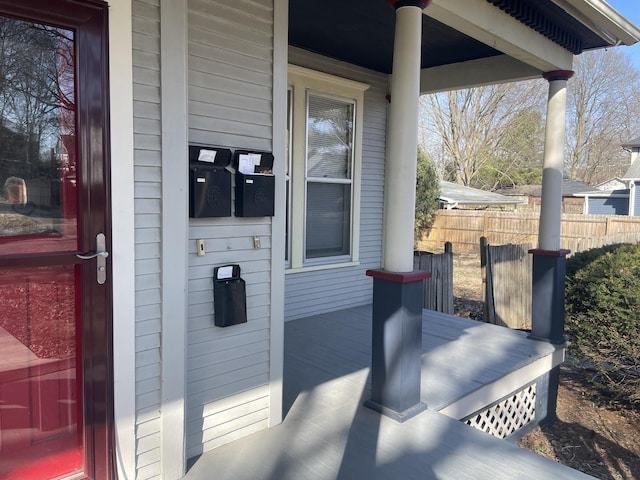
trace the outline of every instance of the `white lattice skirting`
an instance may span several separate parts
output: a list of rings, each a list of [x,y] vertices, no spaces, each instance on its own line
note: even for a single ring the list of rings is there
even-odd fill
[[[466,424],[490,434],[496,437],[503,439],[514,433],[526,425],[535,420],[536,400],[536,384],[534,383],[517,392],[511,396],[478,413],[474,414],[466,420],[463,420]]]

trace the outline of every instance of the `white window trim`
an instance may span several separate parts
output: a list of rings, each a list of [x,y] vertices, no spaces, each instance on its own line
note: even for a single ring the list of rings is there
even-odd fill
[[[289,261],[286,266],[288,273],[356,265],[359,261],[361,177],[364,93],[370,86],[367,84],[289,64],[288,71],[288,82],[292,92],[292,99],[290,187]],[[352,179],[350,255],[331,257],[316,258],[305,260],[306,164],[306,142],[307,92],[338,97],[355,102],[355,114]]]

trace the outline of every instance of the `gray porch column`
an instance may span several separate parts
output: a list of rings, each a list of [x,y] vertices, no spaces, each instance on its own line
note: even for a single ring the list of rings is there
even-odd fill
[[[387,0],[396,11],[396,22],[391,90],[391,101],[388,114],[388,127],[386,165],[383,270],[369,270],[366,274],[373,277],[373,297],[372,384],[371,399],[364,404],[402,423],[427,408],[420,401],[422,306],[422,280],[429,275],[422,272],[413,272],[413,253],[418,117],[423,10],[429,2],[417,0]]]
[[[566,87],[568,79],[573,75],[572,71],[561,70],[546,73],[543,77],[549,81],[549,94],[546,125],[541,207],[539,230],[539,248],[531,251],[533,255],[533,284],[532,337],[544,339],[556,344],[564,344],[564,297],[566,256],[570,251],[560,249],[562,202],[563,160],[564,156],[566,107]]]
[[[566,88],[568,79],[573,75],[572,71],[561,70],[546,73],[543,77],[549,81],[549,94],[546,125],[540,224],[539,229],[539,248],[530,251],[533,255],[532,314],[532,329],[531,338],[561,345],[565,344],[564,329],[564,313],[566,256],[570,251],[560,249],[560,241],[562,214],[562,189],[566,110]],[[546,400],[546,417],[540,424],[548,423],[556,419],[556,409],[559,380],[559,366],[549,372],[547,379]]]

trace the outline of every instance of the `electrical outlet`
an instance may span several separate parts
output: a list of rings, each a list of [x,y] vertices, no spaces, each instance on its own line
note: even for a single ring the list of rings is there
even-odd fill
[[[254,236],[253,239],[254,249],[259,249],[261,248],[261,244],[260,237],[256,236]]]

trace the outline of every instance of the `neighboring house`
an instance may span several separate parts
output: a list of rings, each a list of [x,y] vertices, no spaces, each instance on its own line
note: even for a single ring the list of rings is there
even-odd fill
[[[583,213],[588,214],[622,215],[635,216],[640,216],[640,137],[632,140],[621,146],[630,152],[631,162],[626,172],[621,177],[617,177],[597,185],[598,190],[587,190],[576,192],[575,196],[584,199]]]
[[[576,198],[573,194],[584,191],[591,187],[583,182],[572,180],[564,173],[562,184],[562,213],[582,213],[584,200],[581,198]],[[523,208],[529,208],[535,211],[539,211],[542,197],[542,189],[541,185],[522,185],[511,188],[498,189],[497,193],[510,197],[518,198],[528,206]]]
[[[440,181],[440,186],[439,207],[444,209],[465,208],[474,209],[490,207],[497,208],[502,207],[506,207],[510,209],[516,209],[519,204],[524,203],[523,199],[505,196],[498,193],[490,192],[445,181]]]
[[[57,478],[82,470],[90,478],[149,479],[181,479],[189,458],[282,422],[284,321],[373,302],[372,281],[364,272],[383,267],[402,282],[413,261],[413,197],[416,154],[418,94],[545,76],[551,94],[565,90],[574,56],[584,51],[638,42],[640,31],[601,0],[486,1],[282,0],[0,0],[3,27],[45,36],[54,79],[46,91],[59,96],[52,120],[67,149],[57,152],[73,177],[58,198],[59,225],[52,235],[4,236],[0,239],[0,262],[4,317],[32,323],[52,350],[39,351],[0,331],[21,358],[17,375],[1,375],[0,468],[18,468],[16,478]],[[261,162],[272,152],[275,160],[256,182],[270,183],[274,190],[254,189],[245,202],[262,209],[262,216],[240,216],[238,204],[220,216],[189,218],[189,198],[199,185],[225,176],[224,165],[189,178],[189,145],[217,151],[202,154],[209,160],[227,159],[224,149],[253,153],[244,160]],[[222,329],[214,324],[213,268],[238,264],[246,290],[246,322]],[[564,254],[553,241],[561,225],[550,216],[543,220],[538,253],[553,262]],[[224,211],[224,189],[210,187],[197,200]],[[547,119],[564,118],[564,103],[549,102]],[[547,144],[548,156],[562,157],[562,135]],[[542,204],[557,211],[554,179]],[[20,394],[14,399],[1,387],[18,379]],[[2,51],[23,58],[27,42]],[[50,367],[70,372],[64,378],[46,379]],[[231,268],[218,271],[222,280],[237,271]],[[52,170],[49,175],[63,177],[65,172]]]

